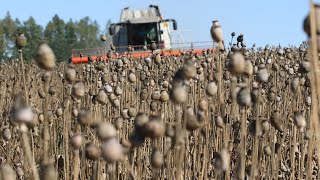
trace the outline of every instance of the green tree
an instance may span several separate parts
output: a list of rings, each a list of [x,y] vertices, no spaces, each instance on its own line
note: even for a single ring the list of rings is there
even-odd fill
[[[66,47],[67,43],[65,37],[65,22],[61,19],[60,19],[58,15],[55,15],[52,19],[47,25],[44,31],[44,36],[55,53],[58,61],[62,61],[66,60],[66,59],[70,53],[68,49]]]
[[[35,53],[36,48],[39,42],[42,40],[43,36],[43,28],[39,25],[38,25],[33,17],[29,17],[29,19],[24,22],[22,27],[20,28],[22,33],[24,33],[27,39],[27,44],[24,50],[25,58],[27,60],[29,60],[33,58]]]
[[[11,58],[13,55],[15,48],[15,33],[17,29],[17,25],[15,21],[12,18],[9,12],[8,11],[5,17],[5,18],[0,21],[0,58],[2,59]]]
[[[79,42],[79,48],[82,48],[97,47],[99,44],[98,36],[99,32],[99,27],[97,22],[95,21],[91,22],[93,21],[88,17],[84,17],[86,18],[82,18],[77,24],[78,24]]]

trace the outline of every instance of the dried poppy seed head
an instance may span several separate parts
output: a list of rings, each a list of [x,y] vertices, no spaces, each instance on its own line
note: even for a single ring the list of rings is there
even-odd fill
[[[160,99],[161,95],[160,91],[156,90],[157,91],[152,92],[151,97],[151,99],[156,101]]]
[[[27,107],[26,108],[22,108],[17,110],[16,109],[13,115],[13,119],[15,122],[20,124],[21,123],[28,123],[32,122],[34,118],[34,114],[31,108]]]
[[[300,131],[304,131],[302,130],[304,129],[306,125],[306,121],[304,116],[303,116],[301,112],[295,112],[294,115],[294,122],[297,127]]]
[[[132,83],[136,82],[136,78],[135,74],[131,73],[129,75],[129,82]]]
[[[3,163],[0,167],[0,177],[4,179],[2,180],[16,180],[16,174],[11,166],[6,162],[7,163]]]
[[[250,89],[247,87],[242,87],[237,94],[237,103],[241,106],[247,106],[247,107],[251,105],[252,101],[251,100],[251,96]]]
[[[224,126],[224,121],[222,117],[220,116],[216,116],[215,119],[215,125],[219,128],[223,128]]]
[[[225,148],[224,148],[218,153],[217,154],[217,155],[215,159],[215,163],[214,164],[217,169],[221,171],[225,171],[229,169],[230,160],[230,156],[228,150]]]
[[[187,120],[186,125],[186,129],[189,131],[193,131],[199,128],[200,126],[201,128],[201,125],[197,118],[197,116],[195,116],[193,108],[189,107],[188,107],[185,113],[186,113],[186,118],[187,116],[186,122]]]
[[[17,49],[21,49],[26,46],[26,38],[24,34],[23,33],[19,33],[19,34],[16,39],[16,46],[19,48]]]
[[[144,129],[146,130],[146,135],[149,137],[153,138],[162,137],[165,133],[165,127],[161,121],[159,116],[150,116],[150,120],[144,125]]]
[[[157,54],[156,55],[154,58],[155,63],[156,61],[156,64],[160,65],[161,63],[161,57],[159,53]]]
[[[270,118],[270,122],[273,127],[277,130],[281,132],[283,131],[282,129],[282,125],[280,121],[280,114],[276,109],[272,114]]]
[[[61,117],[63,114],[63,110],[60,106],[59,108],[57,108],[56,112],[56,116],[59,117]]]
[[[104,90],[100,90],[97,95],[96,98],[97,101],[102,105],[103,105],[107,104],[108,100],[108,96]]]
[[[74,85],[72,88],[72,95],[77,98],[80,98],[84,96],[85,94],[85,87],[83,82],[80,81],[75,84]]]
[[[251,62],[252,61],[246,60],[245,63],[244,74],[246,74],[248,76],[252,76],[253,72],[253,66]]]
[[[174,86],[171,92],[171,97],[172,101],[178,104],[181,104],[186,102],[188,97],[188,91],[186,86],[184,85],[179,85],[175,87]]]
[[[71,67],[65,69],[65,77],[68,82],[74,82],[76,79],[76,70],[73,68],[69,68]]]
[[[207,100],[203,99],[202,98],[199,102],[198,106],[200,110],[205,111],[205,113],[208,109],[208,104]]]
[[[214,20],[212,25],[211,30],[210,29],[212,39],[216,42],[219,42],[223,40],[223,32],[221,27],[218,21],[216,20]]]
[[[237,52],[232,55],[230,60],[228,64],[229,71],[234,74],[237,75],[243,74],[245,72],[245,68],[246,62],[242,54],[238,52]]]
[[[131,116],[131,118],[136,116],[137,112],[137,110],[135,108],[131,107],[128,109],[128,114],[130,118]]]
[[[113,138],[106,141],[102,144],[101,151],[102,156],[106,162],[111,163],[118,161],[122,159],[124,155],[123,152],[123,148],[115,138]]]
[[[79,149],[81,147],[83,140],[81,135],[80,134],[76,134],[72,136],[70,140],[70,142],[73,148],[75,149]]]
[[[36,56],[36,60],[38,65],[41,69],[48,70],[53,70],[53,69],[55,66],[56,59],[54,53],[50,47],[45,43],[40,43],[37,50]]]
[[[257,81],[262,82],[268,82],[269,76],[268,70],[265,68],[261,68],[263,69],[259,69],[257,73]]]
[[[169,101],[170,97],[169,99],[169,95],[167,91],[161,91],[160,98],[160,99],[162,102],[166,102]]]
[[[265,120],[261,122],[262,130],[264,134],[268,132],[269,132],[270,128],[269,122],[266,120]]]
[[[119,117],[118,116],[115,120],[115,126],[117,130],[118,130],[122,129],[123,125],[123,118]]]
[[[206,89],[206,93],[210,96],[212,96],[216,95],[218,88],[215,82],[210,82],[207,87]]]
[[[155,148],[152,151],[151,157],[151,161],[150,161],[153,168],[159,169],[162,165],[164,161],[163,158],[163,157],[159,150]]]
[[[116,130],[113,125],[108,122],[101,122],[97,125],[96,130],[97,135],[101,140],[105,140],[113,138],[116,136]]]
[[[90,110],[83,108],[81,108],[78,114],[77,119],[78,123],[82,125],[90,125],[92,122],[92,116]]]
[[[92,142],[88,143],[87,143],[85,147],[85,152],[86,158],[93,160],[95,160],[99,159],[100,155],[100,153],[101,153],[99,148]]]
[[[299,87],[300,81],[299,82],[299,77],[295,77],[292,81],[291,83],[291,87],[290,85],[292,92],[296,93]]]
[[[267,156],[271,156],[272,152],[270,146],[264,146],[263,150],[264,148],[264,154]]]
[[[12,135],[11,130],[9,128],[5,128],[2,133],[2,135],[5,141],[9,141],[11,139]]]

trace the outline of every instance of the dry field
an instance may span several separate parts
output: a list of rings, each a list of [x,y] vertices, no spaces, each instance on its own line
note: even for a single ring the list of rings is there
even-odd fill
[[[222,41],[218,22],[214,22],[212,33],[213,40],[217,43],[217,51],[204,50],[202,54],[194,54],[190,51],[181,51],[180,56],[162,56],[156,53],[149,57],[135,58],[126,57],[112,58],[107,61],[96,61],[84,64],[55,63],[54,53],[46,43],[39,45],[35,59],[27,63],[22,59],[0,63],[0,105],[1,109],[0,164],[0,179],[6,180],[19,179],[51,180],[56,179],[169,179],[320,179],[318,141],[313,134],[312,111],[314,97],[312,93],[310,76],[312,68],[308,47],[306,43],[298,47],[281,47],[267,46],[263,48],[246,47],[243,36],[239,35],[229,49],[225,51]],[[22,55],[25,41],[22,34],[17,39],[17,45]]]

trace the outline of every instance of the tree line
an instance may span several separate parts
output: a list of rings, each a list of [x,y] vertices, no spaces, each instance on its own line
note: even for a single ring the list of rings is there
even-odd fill
[[[17,50],[15,46],[15,42],[16,36],[20,33],[24,33],[27,39],[27,44],[23,52],[25,60],[31,60],[34,56],[35,52],[34,52],[39,42],[46,41],[54,51],[58,61],[67,61],[71,56],[71,49],[89,48],[102,46],[100,39],[101,34],[108,34],[107,28],[112,22],[108,20],[105,27],[100,28],[98,22],[87,17],[85,17],[77,21],[71,20],[65,21],[55,14],[45,27],[43,27],[37,23],[33,17],[29,17],[26,21],[21,22],[18,18],[13,19],[8,11],[4,18],[0,20],[0,60],[5,60],[12,59],[17,57]],[[112,38],[108,38],[109,42]]]

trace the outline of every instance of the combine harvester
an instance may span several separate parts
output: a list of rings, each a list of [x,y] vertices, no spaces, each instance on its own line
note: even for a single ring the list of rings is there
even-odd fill
[[[112,37],[112,42],[115,47],[115,54],[111,47],[109,48],[107,54],[107,47],[92,48],[86,49],[73,49],[71,61],[74,63],[85,63],[94,60],[106,60],[111,57],[112,58],[125,56],[137,58],[149,56],[153,53],[159,53],[163,55],[179,55],[183,51],[188,50],[192,50],[193,53],[202,53],[203,49],[207,49],[212,50],[212,41],[202,42],[173,42],[173,32],[177,30],[177,22],[173,19],[163,19],[158,6],[154,5],[150,5],[148,9],[144,10],[130,10],[128,7],[123,9],[121,14],[119,23],[111,24],[109,28],[109,33]],[[169,28],[172,22],[173,31]]]

